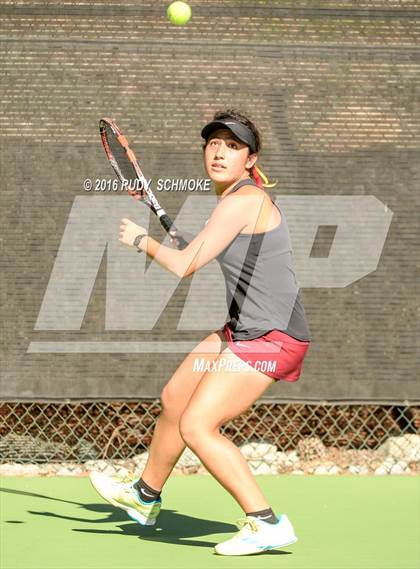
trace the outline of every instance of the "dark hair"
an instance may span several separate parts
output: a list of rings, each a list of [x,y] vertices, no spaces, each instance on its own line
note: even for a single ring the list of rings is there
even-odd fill
[[[261,149],[261,136],[257,128],[251,119],[243,113],[234,109],[226,109],[226,110],[214,112],[213,120],[228,119],[236,120],[250,129],[255,137],[256,145],[256,152],[259,153]],[[250,176],[252,177],[259,187],[263,188],[265,187],[270,188],[275,186],[277,182],[270,182],[264,172],[258,167],[255,164],[250,171]],[[202,145],[204,150],[208,142],[207,141]]]
[[[257,128],[250,118],[243,113],[234,109],[227,109],[223,111],[217,111],[214,115],[213,120],[226,119],[230,119],[235,120],[243,124],[251,130],[255,138],[256,144],[256,152],[258,153],[261,148],[261,137],[259,132]]]

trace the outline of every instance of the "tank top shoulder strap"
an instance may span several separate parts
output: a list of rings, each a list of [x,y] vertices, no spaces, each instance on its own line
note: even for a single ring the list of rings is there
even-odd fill
[[[260,189],[266,194],[268,195],[272,203],[280,212],[281,213],[280,209],[274,201],[272,197],[265,189],[260,187],[256,183],[251,177],[247,179],[239,181],[233,188],[231,188],[223,198],[224,200],[227,195],[228,195],[236,191],[240,188],[246,185],[252,185]]]
[[[253,179],[249,178],[248,179],[242,180],[238,182],[235,186],[228,191],[223,198],[223,199],[228,195],[236,191],[240,188],[246,185],[252,185],[258,187],[259,187],[255,182]]]

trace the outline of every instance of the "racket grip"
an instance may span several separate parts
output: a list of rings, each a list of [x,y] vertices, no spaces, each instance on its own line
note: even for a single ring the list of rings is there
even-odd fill
[[[188,246],[188,242],[179,234],[177,229],[168,215],[164,213],[159,219],[161,224],[166,231],[170,235],[177,240],[179,249],[184,249]]]
[[[184,249],[188,246],[189,242],[186,241],[181,235],[177,234],[176,233],[175,238],[178,244],[178,249]]]
[[[172,231],[176,231],[176,228],[173,223],[169,216],[166,214],[162,214],[159,218],[161,224],[167,233],[169,233],[172,229]]]

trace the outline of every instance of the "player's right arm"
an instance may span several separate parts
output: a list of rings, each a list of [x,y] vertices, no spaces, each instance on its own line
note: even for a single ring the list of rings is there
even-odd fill
[[[147,253],[153,257],[155,261],[181,278],[187,277],[200,269],[218,256],[251,221],[251,217],[255,217],[255,211],[261,207],[261,196],[241,194],[243,195],[229,196],[219,202],[202,231],[193,239],[184,250],[175,250],[161,245],[152,239],[147,239]]]

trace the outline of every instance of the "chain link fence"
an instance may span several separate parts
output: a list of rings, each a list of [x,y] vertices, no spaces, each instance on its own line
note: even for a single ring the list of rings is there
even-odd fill
[[[254,470],[261,473],[272,472],[275,462],[275,472],[317,473],[316,469],[326,468],[336,473],[344,470],[356,473],[362,469],[366,473],[382,468],[385,473],[400,465],[394,473],[417,472],[420,459],[420,406],[340,403],[286,403],[264,401],[256,403],[245,413],[226,424],[221,431],[247,454],[247,459],[254,463]],[[36,464],[73,462],[78,464],[96,461],[126,461],[140,456],[147,457],[155,422],[161,411],[160,399],[147,400],[38,402],[0,402],[0,463]]]

